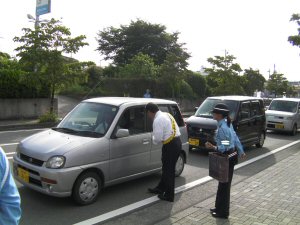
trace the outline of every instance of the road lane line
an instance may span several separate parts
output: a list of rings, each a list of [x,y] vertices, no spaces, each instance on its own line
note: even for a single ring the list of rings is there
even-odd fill
[[[0,131],[0,135],[2,133],[9,133],[22,132],[37,131],[41,131],[46,130],[51,128],[41,128],[39,129],[35,129],[21,130],[12,130],[4,131]]]
[[[5,146],[18,145],[20,143],[3,143],[5,144],[0,144],[1,148],[3,146]]]
[[[92,225],[94,224],[103,222],[122,215],[138,209],[147,205],[151,204],[160,200],[157,196],[153,196],[153,197],[148,198],[134,203],[120,208],[89,219],[83,221],[75,224],[73,225]],[[300,140],[298,140],[276,149],[262,155],[253,158],[235,166],[235,170],[246,166],[252,163],[281,151],[300,143]],[[207,183],[209,181],[213,180],[213,178],[209,176],[207,176],[186,184],[176,188],[175,191],[176,194],[190,189],[200,185],[201,184]]]

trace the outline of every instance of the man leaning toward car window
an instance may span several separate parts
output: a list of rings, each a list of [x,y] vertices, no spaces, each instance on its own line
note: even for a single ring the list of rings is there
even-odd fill
[[[162,151],[162,174],[161,179],[158,185],[154,188],[150,188],[147,190],[151,193],[158,194],[158,198],[162,200],[173,202],[174,200],[175,173],[175,168],[178,157],[179,157],[182,144],[180,138],[180,133],[179,128],[175,120],[172,115],[167,113],[161,112],[156,104],[152,103],[148,103],[146,107],[147,115],[149,118],[153,120],[153,144],[163,144]]]
[[[10,171],[10,168],[8,160],[2,148],[0,146],[0,225],[15,225],[19,224],[20,216],[21,218],[20,198],[17,187],[16,186],[13,178]]]

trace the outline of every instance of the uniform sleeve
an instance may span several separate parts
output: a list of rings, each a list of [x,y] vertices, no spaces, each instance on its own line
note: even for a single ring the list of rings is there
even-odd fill
[[[238,151],[239,156],[240,155],[244,154],[244,150],[242,145],[237,135],[232,126],[231,127],[231,131],[234,137],[234,144]]]
[[[4,152],[0,146],[0,192],[1,192],[5,182],[6,177],[5,173],[7,173],[8,168],[7,168],[5,155]]]
[[[219,149],[217,149],[218,151],[223,153],[224,152],[227,150],[227,147],[221,143],[221,141],[228,140],[229,140],[228,136],[228,132],[226,132],[226,130],[222,127],[221,126],[218,130],[216,138],[217,148]]]
[[[157,118],[155,121],[154,119],[153,126],[153,142],[155,145],[159,144],[163,142],[163,130],[162,121],[159,121]]]

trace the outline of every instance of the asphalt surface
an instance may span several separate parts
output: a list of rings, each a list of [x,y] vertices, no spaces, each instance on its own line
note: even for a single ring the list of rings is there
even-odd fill
[[[20,225],[47,225],[74,224],[99,215],[106,213],[152,196],[151,194],[147,193],[147,188],[156,186],[161,174],[155,174],[150,176],[121,184],[104,189],[97,202],[92,205],[86,206],[78,206],[74,204],[71,198],[57,198],[44,195],[24,187],[21,184],[17,183],[22,200],[22,205],[23,215]],[[185,196],[186,200],[179,204],[175,204],[170,210],[171,206],[164,202],[159,202],[153,205],[147,206],[140,211],[146,211],[150,216],[143,218],[144,223],[138,222],[132,224],[152,224],[170,216],[171,212],[175,213],[185,209],[210,196],[215,192],[215,188],[214,184],[207,184],[188,192],[198,194],[191,194],[183,193],[176,196],[177,199]],[[176,179],[176,185],[177,187],[204,177],[208,175],[208,158],[206,153],[191,151],[186,165],[182,175]],[[249,159],[268,152],[292,142],[300,138],[300,134],[294,137],[284,134],[268,133],[264,147],[260,149],[253,147],[247,149],[246,153]],[[252,164],[238,171],[237,175],[241,180],[258,172],[293,154],[298,149],[294,147],[283,151]],[[41,131],[39,130],[24,130],[20,131],[0,132],[0,146],[2,146],[6,153],[11,153],[15,151],[17,142],[28,136]],[[108,222],[108,224],[119,224],[120,217]],[[155,211],[155,216],[151,216],[151,210],[161,208],[158,215]],[[136,217],[136,221],[139,221],[138,211],[136,216],[133,214],[123,216],[125,217]],[[237,178],[235,182],[240,182]]]

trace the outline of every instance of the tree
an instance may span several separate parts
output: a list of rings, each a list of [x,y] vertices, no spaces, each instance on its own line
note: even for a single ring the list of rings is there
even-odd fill
[[[168,54],[166,59],[162,65],[160,67],[160,75],[162,79],[166,80],[172,91],[172,98],[177,97],[179,97],[178,96],[180,92],[180,87],[181,81],[182,81],[187,70],[186,68],[187,66],[187,62],[181,57],[173,53],[169,53],[171,54]]]
[[[234,62],[236,58],[232,55],[228,55],[226,53],[225,57],[221,56],[216,56],[207,60],[213,66],[210,68],[205,68],[205,72],[209,74],[207,77],[207,83],[209,88],[213,95],[233,95],[235,94],[240,95],[244,94],[244,90],[242,86],[242,78],[238,75],[242,70],[239,64]]]
[[[186,82],[190,85],[192,89],[195,94],[195,97],[204,97],[206,94],[207,86],[206,79],[199,73],[194,72],[190,71],[187,71],[185,78]]]
[[[18,53],[17,56],[21,58],[20,60],[28,70],[33,71],[41,81],[46,83],[49,86],[51,94],[50,93],[51,101],[50,111],[52,114],[54,107],[54,95],[58,88],[71,82],[75,77],[69,75],[74,73],[68,70],[73,66],[68,66],[69,60],[61,54],[66,53],[76,53],[82,46],[89,45],[83,40],[87,37],[83,35],[71,38],[71,34],[70,29],[62,25],[59,20],[51,19],[50,21],[41,23],[33,30],[29,28],[23,28],[23,36],[14,38],[14,41],[22,45],[15,49]]]
[[[178,32],[172,33],[167,33],[164,25],[148,23],[142,20],[138,20],[136,21],[131,21],[130,25],[121,25],[120,28],[110,27],[99,32],[97,40],[99,45],[97,49],[102,55],[105,55],[105,60],[112,60],[115,65],[119,66],[123,66],[129,63],[133,57],[140,53],[147,55],[153,58],[155,65],[162,65],[166,59],[168,54],[172,53],[184,59],[182,60],[186,60],[191,56],[183,49],[184,44],[178,42]]]
[[[88,79],[87,83],[88,87],[92,88],[100,82],[101,77],[103,77],[103,68],[100,67],[95,65],[92,65],[86,69],[86,71],[88,75]]]
[[[275,95],[275,99],[277,96],[278,95],[283,95],[285,91],[286,94],[289,90],[289,87],[287,79],[285,78],[283,74],[280,74],[275,71],[270,77],[267,83],[267,90]]]
[[[246,70],[245,68],[243,77],[244,79],[243,87],[244,89],[246,94],[250,96],[253,96],[254,92],[257,91],[263,91],[264,89],[264,85],[266,81],[266,79],[260,74],[259,70],[254,70],[251,68],[247,69]]]
[[[152,78],[156,78],[158,70],[158,66],[155,65],[153,59],[148,55],[142,54],[144,53],[140,53],[136,55],[130,60],[130,63],[120,68],[120,73],[119,71],[120,76],[132,77],[139,78],[137,77]]]
[[[294,46],[296,46],[300,47],[300,14],[293,14],[290,20],[291,21],[296,22],[298,26],[299,26],[297,30],[298,30],[298,34],[297,35],[293,35],[288,37],[288,41]]]

